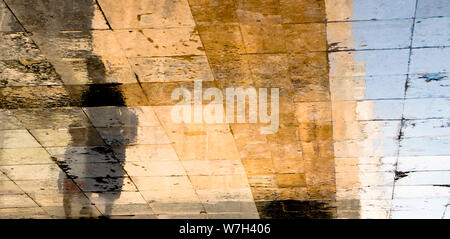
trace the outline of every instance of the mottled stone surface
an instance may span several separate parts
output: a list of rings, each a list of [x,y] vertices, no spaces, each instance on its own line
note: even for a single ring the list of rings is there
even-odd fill
[[[448,73],[449,43],[449,6],[445,0],[216,0],[212,1],[200,0],[6,0],[0,2],[0,168],[0,218],[381,218],[448,218],[450,153]],[[181,100],[172,97],[173,90],[182,87],[192,92],[200,81],[204,89],[213,87],[224,94],[228,87],[279,88],[279,126],[274,134],[262,134],[260,130],[266,123],[202,122],[180,123],[173,121],[171,109]],[[205,106],[213,100],[196,96],[183,105],[197,102]],[[213,106],[226,107],[221,101]]]

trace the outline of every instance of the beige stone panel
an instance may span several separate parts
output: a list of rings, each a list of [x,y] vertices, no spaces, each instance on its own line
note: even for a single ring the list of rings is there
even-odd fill
[[[341,121],[368,120],[401,120],[401,111],[404,103],[400,100],[367,100],[365,101],[337,101],[333,102],[333,119]],[[389,105],[390,110],[382,110]]]
[[[265,143],[267,142],[266,135],[260,133],[260,129],[261,125],[249,124],[231,124],[231,128],[233,132],[233,135],[235,139],[237,144],[252,143]]]
[[[11,195],[0,195],[0,208],[19,208],[32,207],[36,207],[37,205],[33,202],[31,198],[24,194],[15,194]]]
[[[13,110],[12,112],[22,123],[27,129],[52,129],[90,127],[90,122],[86,116],[80,108],[75,108],[68,107],[64,108],[58,108],[36,109],[21,109]]]
[[[331,140],[323,140],[325,141],[303,142],[302,143],[303,151],[303,155],[306,161],[307,160],[322,160],[323,163],[326,162],[328,163],[333,162],[334,158],[333,147],[333,141]],[[317,166],[321,166],[323,165],[317,164]]]
[[[141,82],[166,82],[189,81],[199,80],[204,81],[213,81],[214,78],[210,69],[207,58],[204,56],[186,56],[182,57],[164,57],[142,58],[131,58],[130,61],[133,67]]]
[[[359,119],[358,118],[356,110],[358,101],[335,101],[334,100],[332,109],[333,113],[333,120],[336,122],[355,122]],[[335,127],[338,129],[339,131],[339,127]]]
[[[274,169],[273,160],[271,159],[247,159],[245,158],[241,160],[247,174],[248,175],[270,174],[274,173]]]
[[[300,122],[305,122],[316,121],[320,122],[331,121],[331,102],[307,102],[303,103],[297,103],[295,104],[296,108],[296,112],[297,120]]]
[[[172,106],[179,103],[180,99],[176,99],[172,100],[171,96],[174,90],[178,88],[185,88],[189,90],[193,90],[193,82],[145,82],[141,83],[142,89],[145,93],[148,99],[148,105],[157,106]],[[170,117],[170,110],[169,115]]]
[[[174,146],[181,160],[190,160],[213,159],[226,159],[235,160],[239,159],[239,154],[235,142],[228,125],[210,125],[206,126],[198,125],[187,125],[184,126],[167,128],[168,133],[170,140],[176,144]]]
[[[249,174],[248,177],[249,185],[253,188],[276,188],[277,186],[277,180],[275,176],[275,174],[270,173],[268,174],[261,174],[255,175]]]
[[[39,47],[39,48],[47,57],[47,59],[53,60],[57,60],[61,58],[77,58],[86,57],[90,55],[94,55],[104,57],[123,57],[124,53],[118,41],[117,41],[115,32],[110,30],[94,30],[90,31],[86,30],[72,31],[63,30],[59,31],[51,31],[53,32],[38,31],[34,32],[33,39]]]
[[[308,193],[308,199],[311,200],[326,200],[334,203],[336,196],[336,186],[334,185],[321,185],[315,186],[317,185],[312,186],[308,185],[307,189]]]
[[[293,24],[283,25],[283,28],[286,41],[286,48],[289,52],[293,52],[314,51],[327,51],[327,31],[324,23],[312,23],[310,24]]]
[[[263,80],[278,81],[281,79],[285,79],[289,78],[288,71],[288,57],[284,54],[266,54],[262,55],[247,55],[245,56],[248,60],[252,75],[254,80]],[[290,85],[286,85],[287,87]]]
[[[237,18],[235,2],[232,0],[205,1],[205,0],[187,0],[191,6],[191,11],[197,24],[202,25],[212,24],[229,23],[234,23],[238,22],[238,18]]]
[[[305,187],[306,185],[306,179],[305,174],[300,174],[296,173],[298,174],[276,174],[276,178],[278,182],[279,187],[281,188],[292,187]]]
[[[30,130],[31,134],[45,147],[66,146],[101,146],[105,144],[97,132],[94,128],[73,128],[71,129],[38,129]]]
[[[19,148],[17,149],[0,149],[0,165],[10,165],[31,164],[48,164],[53,162],[50,156],[44,148]]]
[[[195,26],[187,0],[100,0],[99,2],[110,24],[113,29],[145,28],[165,28],[185,26]]]
[[[153,210],[150,208],[148,204],[140,203],[136,203],[134,204],[115,204],[111,205],[111,211],[107,214],[105,207],[107,205],[103,206],[103,204],[99,209],[103,215],[108,215],[113,219],[114,218],[131,219],[157,219],[157,217]],[[135,213],[132,217],[131,214],[130,216],[131,212]]]
[[[114,147],[113,149],[118,158],[124,159],[128,162],[139,161],[147,162],[148,161],[175,161],[179,159],[172,145],[168,144],[166,145],[132,145],[128,146]]]
[[[154,126],[159,126],[160,124],[151,106],[132,106],[128,107],[90,107],[82,108],[87,115],[94,126],[95,127],[113,127],[124,126],[133,127],[139,126],[143,127]]]
[[[106,143],[113,146],[128,145],[151,144],[156,144],[154,145],[163,144],[169,144],[170,142],[165,131],[161,127],[157,126],[158,127],[125,127],[103,128],[97,128],[99,133]]]
[[[2,96],[0,99],[0,105],[4,108],[14,109],[21,108],[35,108],[56,107],[60,107],[73,106],[75,103],[65,87],[60,85],[56,86],[44,86],[22,87],[6,87],[0,88],[0,95]],[[51,95],[53,97],[48,97]]]
[[[100,31],[91,31],[90,33],[92,48],[92,53],[98,56],[105,57],[125,57],[124,51],[123,50],[117,39],[115,34],[114,31],[108,30],[104,30]]]
[[[283,28],[279,23],[274,25],[241,25],[242,36],[244,41],[247,53],[277,53],[286,52],[286,44],[283,37]]]
[[[190,188],[165,186],[164,189],[166,190],[154,190],[148,191],[144,189],[140,189],[140,191],[147,202],[152,203],[193,203],[191,204],[197,203],[201,203],[194,189],[190,185]],[[159,187],[163,187],[160,184]]]
[[[285,174],[290,174],[303,173],[305,172],[304,167],[304,161],[302,160],[281,159],[273,159],[274,169],[276,173]]]
[[[176,202],[172,203],[160,202],[151,202],[150,205],[154,212],[158,214],[158,218],[178,218],[176,219],[183,218],[204,218],[206,217],[204,209],[202,203],[192,202]]]
[[[203,25],[197,26],[200,36],[206,52],[208,56],[213,55],[220,55],[241,54],[245,53],[245,48],[244,43],[242,39],[241,30],[239,24],[215,24],[213,25]]]
[[[260,11],[258,11],[259,9],[255,11],[246,10],[238,9],[236,12],[238,16],[238,18],[241,24],[251,25],[268,24],[281,24],[282,20],[282,16],[279,14],[277,9],[275,9],[272,13],[268,13],[268,14],[264,13],[264,10]]]
[[[129,63],[125,58],[125,54],[116,38],[115,33],[109,30],[103,31],[68,31],[54,32],[50,35],[46,32],[37,32],[33,35],[33,39],[37,42],[40,48],[61,76],[62,80],[67,84],[105,83],[114,82],[135,82],[134,74],[131,71]]]
[[[93,218],[97,218],[102,215],[95,207],[91,205],[86,207],[87,204],[84,204],[74,203],[72,209],[71,218],[87,218],[85,217]],[[59,219],[67,219],[65,208],[62,206],[45,206],[41,208],[52,218]],[[83,213],[88,210],[89,210],[89,214]]]
[[[303,24],[283,25],[286,41],[286,47],[289,52],[293,52],[295,53],[307,51],[327,51],[327,31],[324,23],[311,23],[309,24]]]
[[[179,27],[181,28],[159,29],[125,30],[114,31],[118,40],[128,57],[140,57],[163,56],[199,55],[205,55],[199,35],[193,27]]]
[[[80,191],[76,185],[69,179],[50,179],[42,178],[44,179],[24,180],[20,179],[15,181],[20,188],[25,192],[30,195],[39,194],[50,196],[53,194],[57,197],[61,198],[59,194],[68,193],[79,193]],[[66,187],[62,187],[64,183]]]
[[[351,172],[360,171],[361,173],[370,172],[380,172],[395,171],[395,165],[397,158],[395,157],[361,157],[359,158],[336,158],[336,164],[335,171],[343,173],[347,172]]]
[[[277,146],[282,147],[282,145],[289,145],[299,143],[300,140],[298,132],[298,129],[296,125],[288,125],[286,126],[282,125],[275,134],[269,134],[266,136],[269,143]]]
[[[316,152],[310,155],[305,155],[305,165],[304,167],[307,180],[308,186],[326,186],[331,188],[335,187],[334,166],[335,168],[334,159],[332,152]],[[318,148],[324,147],[319,145],[314,146]]]
[[[226,200],[222,201],[211,201],[211,203],[203,203],[204,207],[207,212],[212,214],[217,215],[216,213],[227,213],[240,214],[240,218],[255,218],[257,214],[257,210],[254,202],[252,201],[233,201]],[[228,194],[227,196],[224,197],[228,197]]]
[[[280,24],[282,16],[281,17],[279,6],[279,2],[271,0],[270,1],[260,0],[255,0],[249,1],[243,0],[239,0],[236,2],[237,10],[237,14],[241,24]]]
[[[225,190],[240,189],[244,189],[249,187],[248,181],[246,175],[222,175],[220,176],[190,176],[190,179],[193,185],[196,190],[218,190],[222,189]]]
[[[213,191],[209,190],[205,191],[197,191],[203,203],[205,210],[209,213],[223,213],[236,212],[240,214],[244,217],[248,214],[255,215],[257,211],[250,189],[246,189],[244,190],[234,190],[225,192],[219,191]]]
[[[280,10],[283,17],[283,23],[297,23],[320,22],[324,22],[325,18],[325,0],[300,0],[302,1],[294,0],[280,0]]]
[[[289,55],[289,72],[291,79],[295,80],[296,79],[306,79],[310,78],[317,79],[323,79],[328,77],[328,57],[326,52],[302,52],[298,53]]]
[[[113,192],[105,192],[100,195],[95,193],[89,195],[89,199],[98,206],[110,203],[117,204],[146,204],[146,203],[144,199],[139,192],[121,192],[117,193]],[[112,194],[112,195],[116,194],[120,194],[120,195],[117,199],[112,202],[101,200],[104,198],[108,198],[107,196],[108,194]]]
[[[5,166],[1,166],[0,169],[3,172],[10,178],[13,180],[27,180],[50,179],[56,179],[60,177],[62,172],[59,167],[55,164],[43,164],[41,165],[25,165]]]
[[[133,176],[132,179],[136,186],[140,191],[148,191],[150,195],[152,191],[153,192],[163,192],[167,191],[175,195],[179,191],[185,189],[193,190],[193,187],[188,177],[186,176],[160,176],[156,177],[140,176]]]
[[[0,131],[0,148],[36,148],[41,147],[40,145],[27,130],[2,130],[4,131]]]
[[[345,21],[350,19],[353,15],[353,0],[324,0],[326,5],[326,16],[327,20],[332,21]]]
[[[362,210],[360,211],[361,217],[361,218],[374,219],[391,219],[390,213],[390,209],[386,210],[372,210],[374,211]]]
[[[150,104],[149,103],[147,99],[146,94],[140,84],[123,84],[118,87],[119,91],[121,92],[126,105],[129,106],[147,106]]]
[[[267,144],[265,143],[254,143],[236,142],[238,149],[241,158],[250,159],[269,159],[273,156],[272,155],[270,148],[267,148]]]
[[[335,161],[335,172],[338,173],[351,173],[359,171],[359,159],[357,158],[336,158]],[[356,181],[357,182],[360,180]]]
[[[304,121],[306,122],[302,122],[299,124],[300,132],[300,139],[304,142],[312,142],[317,141],[332,140],[333,138],[333,126],[331,122],[313,122],[315,121],[310,122]]]
[[[237,54],[224,54],[222,55],[218,55],[208,56],[209,63],[213,72],[219,87],[223,89],[229,87],[246,87],[251,86],[253,81],[251,72],[248,60],[245,56]]]
[[[392,186],[394,181],[394,176],[392,172],[365,172],[364,174],[360,174],[356,172],[352,174],[348,173],[336,173],[336,180],[341,186],[342,187],[346,187],[350,188],[354,185],[355,177],[360,177],[360,183],[361,187],[376,186]],[[364,177],[362,177],[358,176],[360,175]]]
[[[107,56],[105,57],[93,58],[96,60],[92,60],[88,58],[66,58],[53,60],[52,62],[61,74],[64,84],[68,85],[91,84],[123,83],[137,83],[136,78],[126,58],[120,57]]]
[[[295,54],[289,56],[289,72],[293,87],[295,87],[294,102],[315,101],[328,101],[330,98],[330,84],[328,78],[328,62],[326,52],[310,52],[305,54]]]
[[[392,196],[392,186],[380,186],[374,185],[366,186],[362,186],[357,182],[358,178],[354,178],[353,179],[355,183],[351,186],[345,184],[349,181],[346,181],[341,182],[339,178],[338,184],[336,195],[338,200],[356,199],[360,201],[375,200],[391,200]],[[369,208],[365,208],[366,211]],[[354,175],[349,176],[354,177]],[[363,205],[360,206],[363,207]]]
[[[333,134],[335,140],[358,139],[366,139],[389,138],[393,138],[398,137],[401,121],[334,121],[334,130]]]
[[[365,62],[356,62],[354,58],[355,58],[355,54],[352,52],[348,52],[345,51],[341,52],[336,52],[329,54],[330,62],[330,79],[333,79],[335,77],[343,77],[362,76],[366,76],[366,71]]]
[[[396,139],[365,139],[363,140],[356,140],[336,141],[334,145],[335,155],[341,157],[385,157],[383,156],[389,157],[397,155],[398,147],[398,143]]]
[[[73,200],[72,203],[72,207],[82,207],[90,204],[89,200],[81,193],[78,192],[74,193],[65,194],[57,192],[50,193],[34,192],[33,193],[29,193],[30,197],[36,202],[43,207],[64,207],[64,197],[69,197]]]
[[[0,209],[0,218],[3,219],[47,219],[51,217],[47,214],[45,212],[42,208],[38,207],[32,207],[28,208],[8,208]]]
[[[350,77],[346,78],[338,77],[330,77],[330,91],[332,92],[331,96],[333,100],[337,101],[344,100],[355,100],[364,99],[366,92],[366,79],[363,77]]]
[[[197,189],[196,191],[200,199],[204,204],[226,202],[253,202],[252,194],[250,188],[235,189],[233,188],[216,188],[218,189],[206,190],[201,190]],[[246,211],[245,209],[242,211]]]
[[[301,160],[303,157],[302,147],[300,142],[286,142],[286,144],[272,144],[271,147],[272,147],[271,152],[272,156],[274,160]]]
[[[334,45],[330,46],[330,50],[346,50],[355,49],[354,43],[355,45],[354,37],[352,33],[353,31],[352,26],[353,28],[353,23],[351,22],[340,22],[338,23],[328,23],[327,26],[327,35],[328,41],[329,43]]]
[[[23,193],[21,189],[12,181],[8,181],[4,180],[5,181],[0,181],[0,195],[9,194],[19,194]]]
[[[160,121],[163,128],[165,129],[169,129],[175,127],[183,126],[185,124],[183,123],[175,123],[172,118],[171,111],[172,113],[173,106],[169,105],[171,106],[154,106],[152,107],[157,117]]]
[[[181,162],[188,175],[220,175],[241,174],[245,174],[244,168],[240,160],[191,160],[189,161],[183,161]]]
[[[295,89],[294,102],[310,102],[327,101],[330,99],[330,95],[328,83],[328,78],[303,78],[305,79],[292,80],[292,84],[294,85]]]
[[[0,181],[8,181],[9,179],[4,173],[0,172]]]
[[[253,187],[251,188],[253,197],[255,202],[266,201],[273,201],[280,200],[281,197],[280,188],[275,187],[271,188]],[[288,190],[292,190],[292,188],[288,188]]]
[[[158,161],[140,162],[134,161],[136,162],[126,162],[124,166],[125,171],[131,176],[142,176],[140,177],[149,176],[180,176],[187,175],[182,165],[179,161]]]
[[[307,187],[290,187],[288,188],[280,188],[278,189],[279,195],[281,200],[296,200],[305,201],[310,199]]]
[[[1,109],[0,112],[0,122],[2,122],[2,124],[0,124],[0,130],[7,130],[16,129],[20,129],[22,126],[20,122],[12,113],[12,112],[7,110]]]

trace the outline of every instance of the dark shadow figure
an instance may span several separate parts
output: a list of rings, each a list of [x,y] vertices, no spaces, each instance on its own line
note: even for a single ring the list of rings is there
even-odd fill
[[[106,71],[103,63],[99,56],[91,55],[87,59],[87,68],[89,78],[94,84],[89,85],[82,95],[82,106],[86,107],[86,114],[90,114],[91,107],[108,106],[110,110],[109,114],[104,116],[103,120],[107,122],[113,119],[120,119],[111,127],[115,133],[107,136],[104,139],[106,145],[102,147],[95,147],[91,149],[99,154],[110,164],[111,168],[107,168],[99,173],[99,164],[85,161],[84,168],[86,175],[95,175],[95,180],[84,181],[78,178],[77,182],[80,188],[97,188],[101,190],[97,192],[101,201],[105,204],[105,208],[102,214],[107,217],[111,215],[114,203],[120,196],[122,189],[125,173],[120,164],[126,163],[126,144],[131,143],[135,140],[137,132],[136,128],[138,124],[138,120],[134,112],[130,111],[126,106],[125,99],[120,88],[120,84],[111,84],[105,82]],[[100,137],[97,131],[88,131],[85,139],[88,145]],[[91,215],[90,206],[81,208],[80,215]],[[119,173],[114,168],[119,168],[123,173]],[[66,216],[69,213],[67,208]],[[85,194],[90,194],[86,191]]]
[[[104,116],[104,122],[120,122],[101,127],[112,127],[107,137],[102,139],[96,128],[92,129],[81,128],[77,123],[69,125],[69,132],[71,136],[72,146],[83,146],[88,147],[86,151],[77,151],[69,146],[63,158],[58,158],[56,162],[62,170],[59,180],[59,187],[63,194],[64,211],[67,218],[80,217],[94,217],[94,208],[88,199],[92,193],[98,193],[101,204],[105,206],[104,210],[99,205],[95,206],[107,217],[111,215],[115,201],[120,197],[125,176],[125,172],[121,166],[125,161],[125,145],[135,140],[138,121],[136,115],[126,107],[126,101],[120,83],[108,83],[106,69],[101,57],[93,54],[93,46],[92,21],[96,7],[96,0],[8,0],[7,2],[14,8],[14,12],[23,20],[23,26],[34,34],[33,39],[52,64],[56,66],[56,70],[72,69],[71,61],[63,61],[62,58],[74,58],[77,62],[81,59],[85,62],[89,81],[89,85],[66,86],[67,91],[71,93],[81,107],[96,107],[107,106],[113,111]],[[77,82],[76,75],[66,74],[69,72],[57,72],[64,77],[71,76],[71,82]],[[77,49],[78,40],[82,40],[81,48]],[[87,116],[92,108],[86,108]],[[80,189],[85,196],[80,197]],[[87,50],[85,42],[90,46]],[[80,204],[82,209],[78,212],[79,208]]]

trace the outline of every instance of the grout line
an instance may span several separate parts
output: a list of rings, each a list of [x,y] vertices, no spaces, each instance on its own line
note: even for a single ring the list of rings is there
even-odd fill
[[[109,30],[113,30],[103,10],[101,6],[98,1],[99,0],[95,0],[96,4],[101,12],[107,25],[109,29]]]
[[[103,214],[97,207],[89,198],[86,194],[81,188],[75,181],[74,178],[69,175],[59,164],[54,161],[53,162],[67,177],[67,178],[71,180],[72,182],[85,197],[90,203],[90,206],[94,206],[96,210],[101,214],[99,215],[103,215]],[[52,155],[47,149],[47,147],[44,147],[40,141],[31,133],[29,129],[25,128],[30,135],[36,140],[52,159],[53,159]],[[69,147],[68,145],[67,147]],[[64,195],[64,192],[63,193]]]
[[[334,137],[335,135],[335,123],[333,119],[333,102],[337,102],[332,98],[333,92],[332,87],[333,87],[330,67],[330,56],[331,52],[328,50],[329,46],[328,35],[328,25],[329,23],[326,18],[327,1],[324,1],[324,7],[325,22],[324,20],[325,28],[325,39],[327,48],[326,53],[327,63],[326,68],[327,66],[328,88],[328,93],[330,109],[331,130],[331,146],[333,154],[333,160],[334,168],[333,166],[334,180],[334,202],[340,201],[338,197],[338,183],[336,177],[337,173],[336,168],[336,159],[334,146],[336,141]],[[358,217],[361,218],[361,204],[359,201],[358,206]],[[335,218],[339,217],[338,211],[341,210],[336,206],[335,213]]]
[[[405,112],[405,104],[410,78],[410,66],[413,46],[413,42],[415,27],[417,11],[418,3],[419,0],[416,0],[412,26],[411,29],[410,41],[409,54],[408,62],[407,75],[404,88],[405,89],[402,110],[402,114],[401,123],[398,135],[398,145],[396,158],[397,158],[395,165],[395,169],[394,174],[398,171],[398,162],[400,155],[400,151],[402,146],[401,144],[403,137],[404,132],[404,127],[407,119],[404,118]],[[392,193],[391,198],[392,202],[394,200],[394,196],[395,186],[396,179],[394,177],[394,180],[392,184]],[[389,216],[392,219],[392,215],[393,207],[390,207]]]
[[[46,211],[42,208],[43,206],[38,203],[35,199],[31,197],[29,193],[28,193],[24,190],[13,180],[4,172],[0,169],[0,173],[1,173],[17,186],[23,193],[24,194],[34,202],[37,206],[38,207],[46,214],[51,218],[52,216]],[[14,194],[10,194],[8,195],[13,195]],[[5,194],[7,195],[9,194]]]
[[[23,30],[27,33],[30,33],[19,20],[15,13],[12,10],[7,3],[6,0],[3,0],[4,3],[7,9],[8,9],[15,19],[19,24]]]

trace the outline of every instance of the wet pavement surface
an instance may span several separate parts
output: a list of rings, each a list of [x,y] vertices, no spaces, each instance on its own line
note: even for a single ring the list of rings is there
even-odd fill
[[[0,2],[0,160],[0,218],[372,218],[448,218],[450,198],[450,81],[448,77],[450,64],[450,3],[445,0],[161,0],[5,0]],[[177,102],[171,95],[179,87],[196,91],[195,81],[201,81],[203,89],[214,87],[223,93],[229,87],[279,88],[279,128],[271,134],[262,134],[260,128],[266,123],[176,123],[170,113]],[[200,100],[204,107],[213,99]]]

